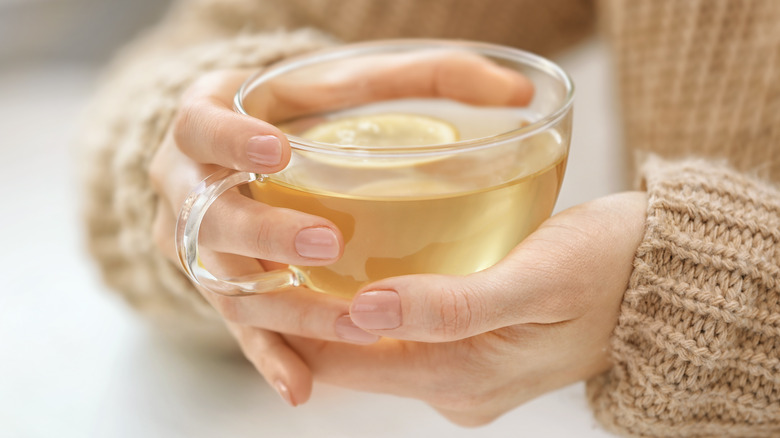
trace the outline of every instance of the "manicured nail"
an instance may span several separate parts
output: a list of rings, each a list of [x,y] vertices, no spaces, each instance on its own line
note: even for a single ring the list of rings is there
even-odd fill
[[[287,386],[282,381],[277,379],[274,383],[274,387],[277,392],[286,403],[292,407],[295,407],[296,405],[292,397],[292,395]]]
[[[317,259],[332,259],[338,257],[339,253],[339,245],[337,236],[333,231],[327,228],[317,227],[313,228],[307,228],[302,230],[296,235],[295,242],[295,248],[298,254],[303,257]]]
[[[247,155],[250,161],[258,165],[265,166],[271,166],[278,165],[282,159],[282,150],[280,141],[276,136],[266,135],[258,135],[250,138],[247,145]]]
[[[368,344],[373,343],[379,340],[380,336],[362,330],[353,323],[349,315],[345,315],[337,318],[335,325],[335,331],[338,336],[344,340],[349,342],[363,344]]]
[[[355,297],[351,306],[351,316],[354,322],[361,328],[377,330],[392,329],[398,328],[401,324],[401,305],[400,298],[397,292],[393,291],[383,291],[372,291],[363,293]]]

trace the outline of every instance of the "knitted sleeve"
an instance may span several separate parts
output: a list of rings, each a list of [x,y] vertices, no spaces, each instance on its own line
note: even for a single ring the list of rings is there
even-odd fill
[[[105,282],[143,315],[162,325],[161,333],[176,337],[189,336],[207,344],[210,336],[221,339],[224,330],[213,312],[175,265],[166,259],[154,245],[151,231],[157,201],[147,174],[148,166],[178,107],[179,96],[192,82],[205,73],[216,69],[259,67],[294,54],[319,48],[330,43],[328,38],[312,31],[261,33],[222,36],[207,26],[200,27],[205,34],[194,35],[190,44],[183,38],[177,39],[176,34],[185,35],[180,26],[174,32],[169,28],[158,29],[129,48],[109,71],[87,114],[86,123],[77,141],[84,192],[84,213],[86,218],[88,247],[98,264]]]
[[[643,437],[780,437],[780,194],[777,189],[780,173],[780,61],[780,2],[773,0],[600,0],[602,22],[614,50],[626,140],[630,151],[628,167],[637,166],[649,199],[645,236],[637,251],[630,282],[612,340],[613,370],[588,382],[588,397],[598,419],[609,429],[625,435]]]
[[[769,184],[745,176],[727,167],[694,160],[667,163],[653,158],[642,168],[649,199],[645,237],[638,249],[628,290],[625,294],[617,327],[611,340],[614,369],[588,382],[588,395],[596,416],[607,428],[625,435],[643,437],[780,437],[780,192]]]

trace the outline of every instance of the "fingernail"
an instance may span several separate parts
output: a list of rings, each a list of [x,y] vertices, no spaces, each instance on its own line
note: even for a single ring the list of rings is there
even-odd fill
[[[296,405],[288,388],[282,381],[277,379],[274,383],[274,387],[277,392],[286,403],[292,407],[295,407]]]
[[[296,235],[295,242],[295,248],[299,256],[316,259],[332,259],[338,257],[339,253],[339,245],[337,236],[333,231],[327,228],[318,227],[316,228],[307,228],[302,230]]]
[[[247,149],[247,155],[250,161],[256,164],[264,166],[269,166],[278,165],[282,159],[282,153],[281,142],[276,136],[266,135],[260,135],[249,138]]]
[[[401,305],[400,298],[397,292],[393,291],[383,291],[372,291],[363,293],[355,297],[351,306],[351,319],[363,329],[393,329],[398,328],[401,324]]]
[[[374,334],[366,332],[355,325],[348,314],[337,318],[335,325],[335,333],[342,339],[353,343],[368,344],[378,341],[380,337]]]

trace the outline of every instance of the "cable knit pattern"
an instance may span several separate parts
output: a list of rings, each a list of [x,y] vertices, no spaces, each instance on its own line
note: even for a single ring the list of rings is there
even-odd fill
[[[589,398],[599,420],[620,433],[643,437],[671,436],[690,437],[780,437],[780,192],[761,182],[747,177],[728,168],[699,161],[687,161],[671,164],[653,158],[643,168],[649,199],[646,235],[637,252],[629,288],[625,295],[618,326],[613,337],[613,370],[588,383]]]

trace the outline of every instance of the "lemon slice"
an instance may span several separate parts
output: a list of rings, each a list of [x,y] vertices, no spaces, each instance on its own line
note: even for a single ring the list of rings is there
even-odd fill
[[[455,126],[443,120],[428,116],[400,113],[381,113],[346,117],[325,121],[298,135],[303,138],[323,143],[338,145],[363,147],[375,149],[416,146],[427,146],[458,141],[459,134]],[[306,153],[305,155],[317,161],[326,161],[332,164],[351,167],[393,167],[408,166],[436,160],[442,157],[434,155],[416,156],[382,157],[339,155],[329,155],[325,153]]]
[[[459,136],[455,126],[445,121],[427,116],[411,114],[393,113],[346,117],[322,123],[304,132],[301,136],[314,141],[331,144],[373,147],[423,146],[455,142]]]

